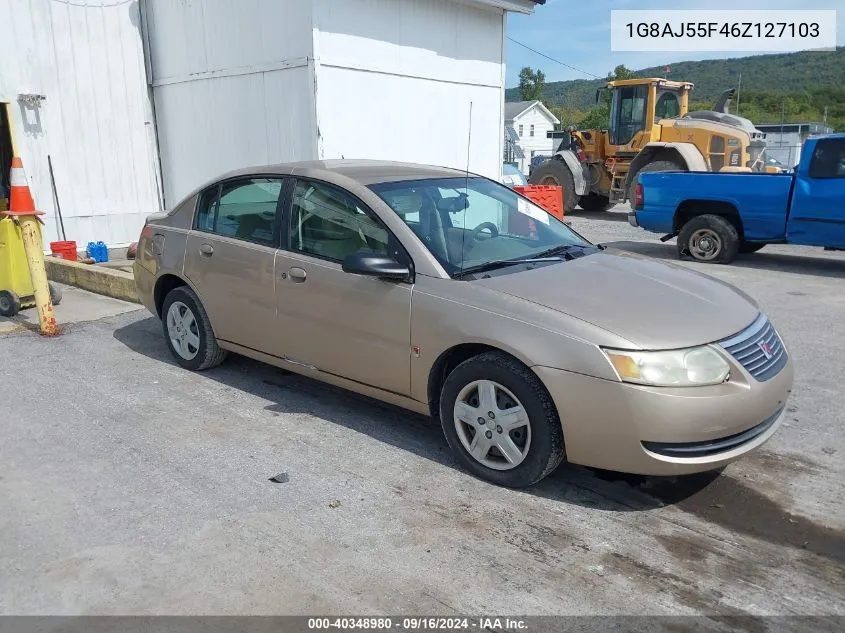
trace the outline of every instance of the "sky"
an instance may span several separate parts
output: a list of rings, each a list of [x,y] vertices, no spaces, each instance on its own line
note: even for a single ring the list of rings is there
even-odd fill
[[[745,56],[755,53],[742,52],[707,53],[649,52],[612,52],[610,44],[610,9],[763,9],[837,9],[837,45],[845,46],[845,0],[709,0],[705,2],[688,0],[546,0],[546,4],[538,6],[533,15],[508,14],[508,36],[550,57],[602,78],[617,65],[622,64],[633,70],[683,61]],[[508,88],[518,85],[518,73],[525,65],[544,71],[547,82],[575,79],[590,79],[590,75],[567,68],[527,50],[511,41],[507,41],[506,64]]]

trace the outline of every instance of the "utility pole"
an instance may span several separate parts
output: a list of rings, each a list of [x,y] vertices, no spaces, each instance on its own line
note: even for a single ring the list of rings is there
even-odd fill
[[[741,82],[741,73],[740,71],[739,76],[737,93],[736,106],[736,114],[739,115],[740,111],[740,104]]]

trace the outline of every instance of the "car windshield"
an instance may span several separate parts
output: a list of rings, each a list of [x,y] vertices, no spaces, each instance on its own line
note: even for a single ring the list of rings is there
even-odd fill
[[[467,178],[428,179],[374,184],[369,187],[390,206],[417,235],[451,276],[497,263],[551,256],[556,252],[573,249],[592,248],[591,244],[554,216],[504,185],[478,176]]]

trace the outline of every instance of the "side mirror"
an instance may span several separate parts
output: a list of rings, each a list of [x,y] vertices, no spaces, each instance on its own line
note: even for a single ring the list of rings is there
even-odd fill
[[[410,271],[409,267],[399,262],[393,257],[385,255],[364,252],[360,252],[348,256],[343,260],[342,269],[345,272],[371,276],[388,279],[405,279],[410,275]]]

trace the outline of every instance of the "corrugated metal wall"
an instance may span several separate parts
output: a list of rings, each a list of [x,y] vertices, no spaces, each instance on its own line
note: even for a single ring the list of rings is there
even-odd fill
[[[171,206],[200,184],[226,171],[248,165],[316,158],[310,0],[213,0],[177,2],[170,0],[146,0],[145,5],[166,204]]]
[[[322,138],[321,157],[372,158],[429,163],[470,170],[494,178],[501,177],[503,114],[503,12],[442,0],[343,0],[314,0],[315,53],[317,68],[317,113]],[[472,124],[470,137],[470,102],[472,102]]]
[[[448,0],[211,0],[197,1],[145,0],[145,7],[166,203],[170,207],[202,183],[231,169],[247,165],[319,158],[378,158],[422,162],[466,168],[469,130],[469,102],[473,102],[470,169],[498,179],[501,170],[504,88],[504,19],[502,10],[483,3]]]
[[[147,215],[159,210],[155,140],[147,88],[137,0],[1,0],[0,5],[0,101],[11,102],[16,139],[38,208],[46,212],[45,242],[59,238],[46,157],[51,155],[67,238],[74,239],[82,246],[95,239],[115,245],[135,241]],[[22,107],[16,99],[20,93],[45,94],[46,100],[36,109]]]

